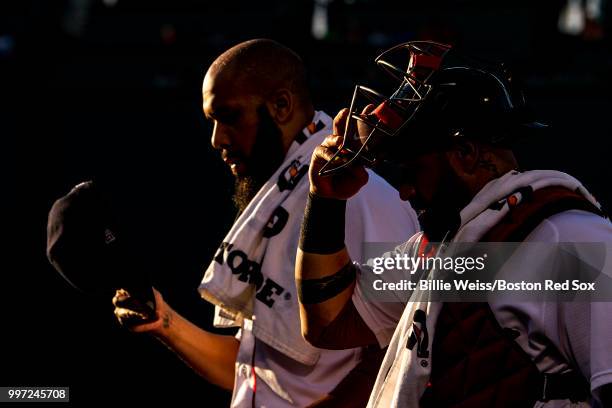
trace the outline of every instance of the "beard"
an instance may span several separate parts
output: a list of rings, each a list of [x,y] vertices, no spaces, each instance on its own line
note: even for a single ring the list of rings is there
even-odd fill
[[[269,113],[265,105],[261,105],[257,109],[259,120],[258,126],[254,143],[250,156],[245,159],[248,171],[245,175],[236,176],[235,181],[235,187],[233,197],[234,205],[240,214],[245,209],[259,190],[278,168],[282,164],[285,154],[283,147],[282,132],[276,124]]]
[[[456,175],[447,162],[443,161],[443,168],[437,187],[429,205],[423,206],[423,210],[419,213],[419,222],[423,230],[431,242],[440,242],[445,239],[451,239],[455,234],[461,225],[460,211],[470,202],[472,195],[468,188],[460,177]]]

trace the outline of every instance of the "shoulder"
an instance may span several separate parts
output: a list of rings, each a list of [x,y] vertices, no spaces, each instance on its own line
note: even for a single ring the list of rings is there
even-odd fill
[[[392,186],[382,177],[375,172],[368,168],[367,170],[369,177],[368,182],[360,191],[357,196],[364,195],[366,196],[380,194],[387,194],[398,200],[400,199],[398,191]]]
[[[398,191],[379,175],[373,171],[368,169],[369,180],[365,186],[353,197],[348,201],[351,202],[381,207],[385,206],[402,207],[409,211],[414,212],[409,202],[401,200]]]
[[[527,241],[564,242],[612,242],[612,224],[609,220],[591,212],[580,210],[568,210],[554,215],[542,221],[525,240]]]
[[[347,207],[348,214],[366,214],[370,217],[376,218],[380,220],[381,217],[390,220],[402,220],[403,224],[409,223],[413,233],[419,230],[419,226],[416,213],[413,209],[408,201],[401,200],[398,191],[379,175],[368,169],[369,178],[368,182],[355,196],[348,200]]]

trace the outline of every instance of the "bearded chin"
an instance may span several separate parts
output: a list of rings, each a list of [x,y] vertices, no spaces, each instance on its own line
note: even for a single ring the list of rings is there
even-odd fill
[[[443,240],[450,240],[456,233],[461,225],[460,211],[471,201],[471,195],[468,189],[459,177],[453,173],[449,166],[444,172],[434,197],[430,206],[419,213],[419,222],[423,230],[431,242],[440,242]]]
[[[235,180],[235,184],[234,193],[232,198],[235,206],[238,212],[242,213],[246,208],[252,199],[257,193],[260,187],[261,187],[254,177],[250,176],[237,176]]]
[[[233,199],[235,206],[240,213],[245,209],[259,190],[272,175],[282,163],[285,153],[283,148],[282,133],[270,115],[264,104],[257,109],[259,117],[259,122],[257,133],[252,152],[250,157],[246,159],[247,164],[248,174],[236,177]]]

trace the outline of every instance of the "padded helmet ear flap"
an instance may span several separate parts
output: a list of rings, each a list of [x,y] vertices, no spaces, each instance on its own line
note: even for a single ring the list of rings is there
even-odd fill
[[[404,119],[400,113],[391,105],[390,101],[386,100],[377,106],[372,113],[378,121],[386,126],[391,129],[398,129],[401,125],[403,123]]]

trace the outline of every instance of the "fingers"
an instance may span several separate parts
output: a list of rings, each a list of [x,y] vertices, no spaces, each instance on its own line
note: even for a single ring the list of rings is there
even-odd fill
[[[328,135],[321,144],[321,146],[332,148],[337,148],[342,145],[343,137],[339,135]]]
[[[126,290],[122,289],[118,289],[118,291],[117,289],[114,298],[113,296],[112,302],[115,307],[120,307],[124,305],[127,300],[130,296],[128,292]]]
[[[366,123],[362,121],[357,121],[357,132],[362,143],[365,142],[372,131],[372,127],[371,127]],[[376,107],[372,104],[369,104],[362,110],[361,115],[363,117],[367,117],[373,112]]]
[[[369,104],[365,106],[361,113],[361,115],[365,116],[370,114],[375,110],[376,106],[373,104]]]
[[[343,140],[343,137],[338,135],[328,135],[321,144],[321,145],[316,148],[314,153],[314,157],[323,159],[327,161],[331,160],[333,156],[337,151],[342,144]]]
[[[333,124],[333,134],[336,135],[344,135],[344,132],[346,124],[349,114],[349,109],[347,108],[342,108],[344,109],[340,110],[334,119]]]
[[[321,159],[325,161],[326,162],[332,159],[332,158],[336,152],[337,149],[335,148],[323,145],[319,145],[315,150],[314,153],[314,157],[317,159]]]
[[[155,304],[157,305],[161,305],[163,302],[163,298],[160,292],[158,291],[153,287],[152,289],[153,289]]]
[[[348,108],[342,108],[337,114],[334,119],[333,124],[333,135],[339,135],[343,136],[345,131],[346,124],[349,117],[350,112]],[[364,108],[360,114],[365,116],[371,114],[375,110],[376,106],[373,104],[367,104]]]
[[[121,324],[132,323],[137,323],[146,319],[146,316],[143,314],[130,309],[116,307],[114,313],[117,318]]]
[[[134,332],[144,332],[159,329],[160,324],[159,309],[163,307],[163,299],[161,295],[157,290],[153,289],[155,298],[156,308],[155,315],[152,317],[150,309],[145,309],[138,299],[134,298],[125,289],[120,289],[116,291],[112,301],[115,308],[114,313],[119,323]],[[155,319],[152,323],[150,319]]]
[[[367,171],[364,166],[352,166],[350,170],[351,170],[353,179],[356,184],[360,186],[364,186],[368,182],[369,178],[369,175]]]
[[[143,332],[154,331],[158,330],[161,326],[161,319],[156,319],[155,321],[148,323],[142,323],[143,319],[146,319],[146,316],[128,309],[122,308],[116,308],[114,312],[115,315],[121,325],[127,328],[131,331],[137,333]]]

